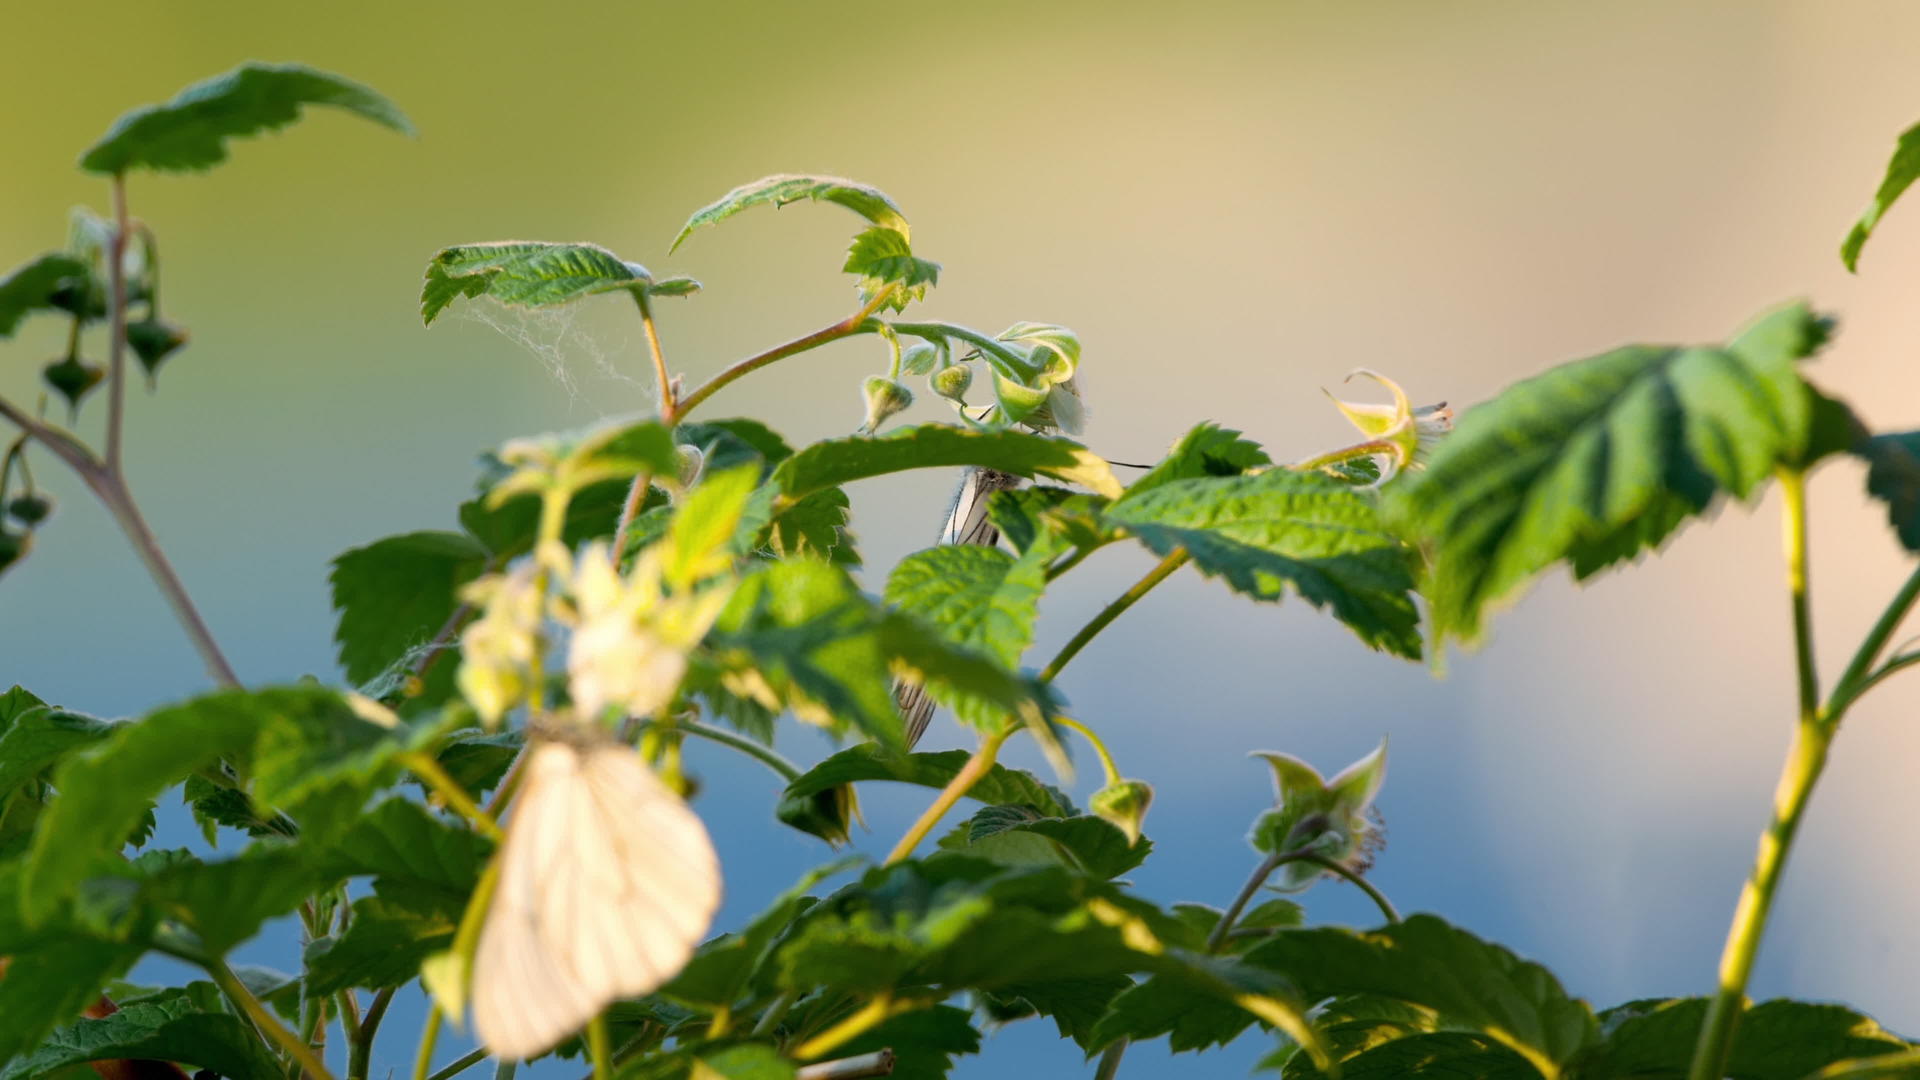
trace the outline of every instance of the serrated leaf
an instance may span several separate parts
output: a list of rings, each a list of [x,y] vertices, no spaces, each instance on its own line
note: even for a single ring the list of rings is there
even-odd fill
[[[308,895],[326,883],[299,852],[284,848],[255,847],[235,858],[209,862],[194,860],[174,863],[147,877],[141,888],[141,899],[171,917],[181,919],[194,929],[209,956],[221,956],[236,945],[253,937],[267,920],[294,911]]]
[[[999,1023],[1033,1016],[1043,1016],[1053,1020],[1061,1036],[1072,1039],[1084,1050],[1093,1051],[1092,1035],[1098,1022],[1107,1012],[1115,996],[1135,985],[1130,976],[1117,975],[1080,979],[1045,980],[1009,986],[997,991],[981,993],[981,997],[990,1016]]]
[[[489,839],[454,823],[412,800],[394,795],[361,816],[322,849],[308,855],[317,870],[330,879],[373,876],[375,891],[386,900],[403,900],[416,911],[435,911],[456,919],[464,910],[494,845]]]
[[[1129,497],[1137,496],[1172,481],[1213,477],[1236,476],[1255,468],[1271,465],[1271,459],[1258,444],[1242,437],[1240,432],[1208,422],[1197,425],[1180,438],[1155,466],[1127,487]]]
[[[1475,1080],[1537,1080],[1543,1074],[1526,1058],[1484,1036],[1460,1032],[1415,1033],[1368,1048],[1340,1061],[1341,1080],[1399,1080],[1403,1078],[1448,1080],[1471,1076]],[[1308,1060],[1298,1057],[1288,1061],[1283,1080],[1319,1080],[1328,1074],[1312,1067]]]
[[[888,1049],[894,1052],[894,1066],[889,1080],[945,1080],[952,1067],[954,1057],[980,1052],[980,1033],[972,1025],[970,1012],[948,1005],[937,1005],[893,1017],[835,1050],[836,1057],[852,1057]]]
[[[250,837],[273,835],[277,832],[268,822],[264,814],[242,790],[216,784],[202,775],[189,776],[183,786],[182,799],[189,807],[209,846],[217,846],[218,827],[224,826],[245,832]]]
[[[36,311],[57,309],[53,300],[62,289],[71,289],[76,282],[85,283],[90,277],[89,267],[82,261],[64,253],[48,253],[16,268],[0,281],[0,339],[12,337],[25,317]]]
[[[360,898],[352,904],[353,918],[342,936],[318,938],[308,945],[305,956],[308,994],[318,996],[353,987],[376,989],[401,985],[414,979],[425,959],[452,946],[459,916],[412,908],[378,896]]]
[[[0,1063],[32,1050],[59,1024],[70,1020],[95,1000],[102,986],[125,973],[144,949],[142,945],[102,939],[90,933],[79,923],[70,904],[58,907],[36,924],[27,923],[20,902],[0,902],[0,954],[10,958],[0,985]],[[0,899],[25,896],[24,866],[17,861],[0,863]]]
[[[924,299],[927,290],[938,283],[940,264],[913,256],[906,234],[889,227],[876,226],[856,235],[842,271],[858,275],[862,301],[870,301],[888,288],[898,289],[887,306],[896,311],[903,311],[909,302]]]
[[[788,499],[798,499],[813,492],[869,477],[918,468],[975,465],[1030,478],[1039,475],[1085,486],[1113,498],[1122,490],[1107,463],[1081,445],[1068,440],[1012,431],[983,431],[938,424],[897,429],[879,437],[860,436],[817,442],[782,462],[773,475]]]
[[[1777,999],[1751,1006],[1742,1017],[1727,1073],[1745,1080],[1799,1080],[1836,1061],[1906,1050],[1908,1044],[1860,1013],[1838,1005]],[[1707,1009],[1706,998],[1635,1001],[1602,1013],[1605,1043],[1588,1051],[1579,1061],[1580,1080],[1615,1080],[1687,1076]]]
[[[670,246],[670,253],[698,228],[716,224],[746,209],[759,205],[771,205],[777,208],[804,199],[834,202],[849,208],[875,225],[895,231],[905,237],[910,236],[910,229],[902,213],[889,197],[877,189],[854,181],[826,176],[778,174],[737,187],[713,203],[694,212]]]
[[[1163,557],[1184,548],[1200,571],[1257,600],[1278,601],[1289,588],[1317,608],[1328,609],[1371,647],[1412,658],[1420,657],[1419,616],[1412,599],[1411,553],[1382,523],[1371,494],[1321,476],[1272,470],[1249,476],[1171,480],[1114,502],[1106,515]]]
[[[143,1001],[130,1003],[105,1018],[77,1020],[54,1031],[30,1053],[0,1069],[0,1080],[35,1080],[84,1063],[120,1059],[170,1061],[208,1069],[229,1080],[278,1080],[285,1073],[244,1020],[227,1013],[204,1011],[186,990],[169,989]]]
[[[456,299],[486,296],[504,304],[530,308],[550,307],[609,292],[644,290],[652,283],[646,267],[620,260],[613,252],[594,244],[505,241],[464,245],[442,249],[428,264],[421,296],[422,322],[429,324]]]
[[[1850,272],[1857,272],[1857,263],[1863,247],[1883,216],[1920,175],[1920,125],[1914,125],[1900,135],[1880,183],[1868,208],[1848,233],[1841,246],[1841,259]]]
[[[671,554],[664,571],[667,581],[677,589],[688,589],[699,579],[711,573],[717,558],[723,564],[743,545],[736,545],[744,516],[759,479],[758,467],[741,466],[708,474],[682,498],[672,517],[667,536],[672,540]]]
[[[848,748],[828,757],[787,786],[784,797],[805,797],[846,784],[868,781],[893,781],[937,789],[944,788],[972,755],[963,750],[901,754],[868,744]],[[1075,813],[1069,798],[1027,772],[996,765],[969,789],[967,796],[986,803],[1030,806],[1049,816],[1066,817]]]
[[[487,507],[485,494],[461,504],[458,513],[461,526],[488,548],[501,563],[531,551],[537,535],[540,501],[532,496],[508,499],[496,507]],[[630,483],[625,479],[609,479],[580,488],[569,502],[562,539],[571,548],[592,540],[610,538],[614,533]],[[665,505],[665,494],[656,488],[649,491],[649,505]]]
[[[1137,845],[1109,821],[1090,815],[1067,817],[1047,816],[1025,805],[995,805],[978,811],[963,830],[957,830],[951,846],[943,840],[942,847],[1013,866],[1060,865],[1102,879],[1112,879],[1140,865],[1152,851],[1152,842],[1143,837]]]
[[[1865,441],[1859,452],[1869,465],[1866,488],[1869,494],[1886,505],[1889,524],[1908,551],[1920,551],[1920,431],[1876,436]]]
[[[20,908],[30,922],[46,921],[65,903],[99,857],[118,852],[141,815],[162,791],[201,769],[215,767],[223,758],[242,760],[248,755],[262,717],[284,704],[304,704],[311,691],[266,691],[259,693],[236,690],[216,693],[150,714],[140,721],[117,726],[109,737],[66,758],[54,775],[58,795],[43,817],[25,866]]]
[[[1811,431],[1812,399],[1796,365],[1824,342],[1828,327],[1798,303],[1764,316],[1724,348],[1631,346],[1557,368],[1509,388],[1492,401],[1469,411],[1436,449],[1425,470],[1410,473],[1386,489],[1389,516],[1432,551],[1423,589],[1432,606],[1435,641],[1477,639],[1487,609],[1515,597],[1536,573],[1564,559],[1581,579],[1657,545],[1689,518],[1707,511],[1722,493],[1747,499],[1779,465],[1803,458]]]
[[[329,838],[355,819],[371,793],[389,783],[399,771],[399,755],[430,746],[442,736],[454,718],[450,713],[424,713],[389,729],[363,718],[336,692],[320,687],[303,686],[259,693],[251,794],[257,803],[283,810],[300,822],[306,832],[319,839]]]
[[[471,794],[482,794],[498,785],[524,745],[525,732],[516,728],[490,733],[478,728],[454,733],[445,740],[438,753],[438,762],[455,781]]]
[[[702,945],[682,971],[659,991],[664,996],[687,1003],[712,1007],[729,1006],[746,993],[770,955],[771,946],[795,918],[816,901],[806,894],[823,880],[864,860],[847,857],[810,871],[737,933],[728,933]]]
[[[115,176],[139,167],[164,172],[204,170],[226,159],[228,139],[284,128],[299,118],[303,105],[336,107],[406,135],[415,134],[411,124],[395,105],[368,87],[303,65],[247,63],[229,72],[189,86],[166,104],[141,107],[120,117],[102,139],[87,150],[79,162],[86,172]]]
[[[0,723],[0,804],[24,784],[60,762],[67,755],[104,740],[113,732],[114,725],[92,717],[44,706],[23,709],[9,724]]]
[[[412,649],[432,640],[459,606],[458,589],[478,576],[488,564],[491,553],[471,536],[453,532],[427,531],[392,536],[336,556],[330,578],[333,606],[340,612],[334,638],[348,681],[358,684],[371,680]]]
[[[754,460],[762,461],[769,467],[792,455],[793,449],[781,436],[759,421],[747,418],[732,418],[721,420],[679,424],[675,429],[676,440],[700,448],[706,456],[708,468],[728,468]]]
[[[900,561],[889,576],[885,593],[886,602],[930,623],[950,642],[992,656],[1004,667],[1015,668],[1031,643],[1040,598],[1047,586],[1047,559],[1019,558],[999,548],[965,544],[945,545],[917,552]]]
[[[989,498],[988,519],[1015,551],[1024,556],[1043,546],[1091,551],[1121,538],[1122,532],[1104,519],[1104,512],[1110,501],[1102,496],[1084,494],[1050,486],[1034,485],[994,492]]]
[[[850,528],[850,500],[842,489],[835,487],[817,491],[788,505],[771,518],[760,534],[759,545],[779,558],[811,557],[822,558],[841,566],[856,567],[862,564]]]
[[[1550,1078],[1584,1049],[1599,1042],[1599,1028],[1587,1004],[1567,995],[1548,970],[1424,913],[1374,932],[1361,933],[1335,928],[1282,931],[1243,954],[1244,962],[1274,971],[1292,980],[1309,1000],[1344,994],[1377,994],[1434,1010],[1443,1024],[1473,1030],[1513,1049]]]

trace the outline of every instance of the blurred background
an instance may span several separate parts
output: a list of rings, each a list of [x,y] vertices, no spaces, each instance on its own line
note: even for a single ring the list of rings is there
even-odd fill
[[[133,485],[215,632],[248,682],[334,677],[327,560],[390,532],[449,527],[484,447],[650,405],[641,337],[629,307],[606,299],[554,317],[417,318],[420,270],[442,245],[490,239],[596,240],[660,273],[693,273],[707,291],[661,307],[670,364],[695,383],[732,359],[843,317],[855,299],[838,266],[857,219],[830,205],[759,211],[665,252],[686,214],[738,183],[780,170],[840,173],[884,187],[914,222],[916,251],[945,265],[923,314],[994,330],[1019,319],[1064,322],[1084,338],[1090,445],[1117,461],[1150,461],[1196,420],[1218,420],[1296,458],[1352,439],[1320,391],[1362,364],[1399,378],[1417,400],[1468,405],[1543,367],[1631,341],[1719,341],[1760,310],[1799,295],[1840,316],[1841,335],[1812,373],[1879,428],[1920,424],[1920,207],[1897,208],[1851,278],[1835,247],[1877,183],[1896,135],[1920,116],[1920,9],[1900,3],[1311,3],[627,4],[110,2],[79,8],[10,4],[1,68],[0,266],[62,244],[68,208],[107,197],[73,162],[118,114],[250,58],[303,62],[369,83],[405,107],[423,133],[416,142],[319,109],[293,133],[247,141],[210,177],[134,179],[131,206],[159,232],[168,315],[194,332],[153,395],[133,393],[128,431]],[[1157,899],[1226,903],[1255,860],[1242,835],[1272,793],[1249,749],[1284,749],[1332,771],[1392,737],[1378,883],[1403,910],[1432,910],[1540,961],[1593,1003],[1709,991],[1729,914],[1765,817],[1792,715],[1792,662],[1772,497],[1689,528],[1656,559],[1576,591],[1556,574],[1500,620],[1484,651],[1454,658],[1445,677],[1369,651],[1301,602],[1256,607],[1187,572],[1126,615],[1062,679],[1079,715],[1104,731],[1125,770],[1158,785],[1140,891]],[[1919,862],[1919,686],[1895,682],[1853,712],[1802,836],[1753,992],[1847,1001],[1910,1035],[1920,1033]],[[101,715],[133,715],[209,684],[121,536],[45,453],[34,465],[63,503],[32,558],[0,581],[0,680]],[[1814,483],[1814,575],[1820,660],[1831,678],[1907,570],[1852,463],[1833,463]],[[756,911],[826,850],[770,823],[772,774],[698,749],[708,818],[728,870],[727,926]],[[806,355],[723,392],[708,415],[761,415],[795,442],[849,432],[861,419],[859,379],[884,367],[877,339]],[[956,477],[922,473],[853,489],[869,589],[899,557],[932,541]],[[1152,563],[1116,547],[1065,579],[1044,607],[1040,659]],[[1007,1027],[955,1076],[1048,1077],[1092,1072],[1043,1020]],[[1136,1047],[1124,1076],[1240,1076],[1273,1042],[1252,1037],[1196,1060]],[[27,402],[65,330],[42,321],[0,348],[0,393]],[[926,795],[873,788],[864,849],[883,853]],[[1354,891],[1328,882],[1305,896],[1310,919],[1368,925],[1378,918]],[[388,1019],[375,1071],[409,1066],[421,1009],[414,997]],[[284,925],[240,959],[292,967],[298,947]],[[812,731],[785,730],[780,748],[810,762],[830,749]],[[929,744],[964,742],[944,717]],[[186,842],[177,814],[161,842]]]

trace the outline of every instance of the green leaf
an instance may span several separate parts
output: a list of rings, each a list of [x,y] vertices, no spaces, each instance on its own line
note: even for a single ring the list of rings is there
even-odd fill
[[[1439,444],[1425,470],[1411,473],[1386,489],[1389,516],[1433,551],[1423,590],[1431,603],[1435,641],[1477,639],[1488,607],[1512,599],[1538,571],[1565,559],[1580,579],[1660,543],[1688,518],[1707,511],[1722,492],[1745,499],[1780,465],[1804,456],[1811,432],[1811,397],[1795,366],[1824,342],[1828,326],[1797,303],[1763,317],[1725,348],[1632,346],[1568,364],[1516,385],[1465,415],[1454,432]]]
[[[771,955],[771,946],[793,921],[816,901],[806,894],[821,881],[863,861],[857,858],[841,859],[810,871],[777,898],[770,907],[737,933],[727,933],[702,945],[683,970],[660,990],[664,996],[683,1002],[715,1008],[731,1005],[746,994]]]
[[[687,1080],[793,1080],[796,1068],[773,1047],[760,1044],[743,1044],[705,1053],[695,1058]]]
[[[981,730],[998,730],[1011,716],[1027,726],[1057,766],[1064,768],[1064,753],[1050,719],[1059,711],[1057,699],[1048,685],[1024,676],[1013,675],[989,656],[951,643],[923,621],[898,611],[884,613],[881,628],[882,649],[891,659],[894,673],[906,683],[925,686],[934,699],[954,710],[956,718]]]
[[[1015,550],[1023,556],[1033,553],[1036,547],[1095,550],[1120,538],[1121,531],[1106,521],[1104,515],[1110,500],[1100,496],[1075,493],[1062,488],[1036,485],[994,492],[989,499],[988,519]]]
[[[216,693],[150,714],[138,722],[119,725],[108,738],[67,757],[55,774],[56,798],[43,817],[26,865],[20,897],[21,909],[30,923],[44,922],[62,908],[99,857],[118,852],[143,813],[162,791],[197,771],[217,767],[222,758],[243,759],[264,716],[283,706],[305,706],[311,691],[266,691],[258,694],[237,690]]]
[[[781,174],[766,177],[733,189],[719,200],[693,213],[670,247],[670,253],[698,228],[716,224],[746,209],[759,205],[771,205],[777,208],[804,199],[829,201],[845,206],[874,224],[895,231],[903,237],[910,237],[910,228],[901,212],[888,196],[872,187],[836,177]]]
[[[115,725],[90,717],[44,706],[23,709],[9,724],[0,723],[0,804],[21,787],[75,751],[102,741],[113,732]],[[0,717],[4,717],[5,709],[0,707]]]
[[[376,989],[402,985],[417,976],[422,960],[451,946],[457,927],[458,915],[419,910],[376,895],[357,900],[352,904],[353,917],[346,931],[338,937],[321,937],[308,944],[305,955],[307,992],[314,997],[353,987]]]
[[[399,771],[398,755],[427,747],[440,738],[454,718],[451,713],[425,713],[389,729],[359,716],[338,693],[314,685],[259,692],[256,696],[258,712],[251,795],[258,803],[283,810],[299,821],[306,833],[317,838],[331,837],[353,820],[373,791],[390,783]]]
[[[117,1059],[171,1061],[212,1071],[229,1080],[279,1080],[285,1073],[245,1021],[228,1013],[204,1011],[186,989],[169,989],[145,1000],[125,1005],[118,1011],[101,1019],[80,1019],[55,1030],[29,1054],[15,1060],[0,1072],[0,1080],[34,1080],[84,1063]]]
[[[1870,1018],[1839,1005],[1807,1003],[1780,999],[1753,1005],[1743,1015],[1727,1073],[1745,1080],[1798,1080],[1833,1062],[1906,1050],[1908,1044],[1883,1029]],[[1708,1006],[1705,998],[1634,1001],[1602,1013],[1606,1042],[1583,1056],[1578,1067],[1581,1080],[1627,1080],[1632,1077],[1686,1077]]]
[[[792,455],[793,449],[781,436],[759,421],[746,418],[734,418],[721,420],[679,424],[675,430],[676,441],[700,448],[707,457],[706,468],[723,470],[753,459],[771,466]]]
[[[1811,1075],[1807,1080],[1912,1080],[1920,1075],[1920,1048],[1895,1053],[1838,1061]]]
[[[451,777],[471,794],[479,794],[491,790],[498,785],[524,745],[525,733],[517,728],[491,733],[478,729],[471,729],[451,735],[438,751],[438,761]]]
[[[890,286],[899,289],[887,306],[896,311],[903,311],[909,302],[923,300],[928,289],[936,284],[941,267],[936,263],[913,256],[906,234],[889,227],[876,226],[856,235],[842,271],[859,275],[861,300],[869,302]]]
[[[1091,1039],[1098,1021],[1106,1015],[1115,996],[1135,985],[1130,977],[1123,975],[1078,979],[1045,980],[1015,985],[980,995],[984,1007],[993,1020],[1002,1023],[1037,1015],[1052,1018],[1062,1037],[1073,1039],[1084,1051],[1096,1049]]]
[[[0,339],[11,337],[28,314],[43,310],[59,310],[55,302],[61,292],[88,283],[91,270],[81,261],[64,253],[49,253],[16,268],[0,281]]]
[[[537,537],[540,500],[530,496],[510,498],[497,507],[487,507],[484,495],[461,504],[458,513],[461,526],[482,543],[501,564],[531,551]],[[570,500],[563,529],[563,540],[570,548],[597,539],[612,538],[631,482],[626,479],[610,479],[582,487]],[[649,492],[649,505],[665,505],[664,493],[655,488]]]
[[[393,536],[343,553],[334,560],[330,579],[333,605],[341,613],[334,637],[347,678],[356,685],[373,679],[412,649],[430,642],[459,607],[458,589],[478,576],[488,564],[490,552],[473,538],[459,533],[427,531]]]
[[[1131,843],[1125,833],[1108,821],[1089,815],[1066,817],[1047,816],[1027,805],[995,805],[979,810],[967,824],[941,843],[942,847],[1012,866],[1059,865],[1102,879],[1112,879],[1140,865],[1152,851],[1151,841],[1144,838],[1137,844]]]
[[[780,558],[814,557],[822,558],[841,566],[858,567],[861,563],[850,528],[850,500],[841,488],[831,487],[812,493],[788,505],[773,516],[760,533],[756,545]]]
[[[0,954],[10,958],[6,974],[0,985],[0,1063],[34,1049],[59,1024],[69,1021],[95,1000],[104,985],[124,974],[144,949],[141,945],[102,939],[90,933],[80,924],[72,905],[59,905],[37,924],[26,923],[20,902],[0,902]],[[0,863],[0,898],[26,897],[24,866],[18,862]]]
[[[779,464],[773,477],[789,499],[798,499],[813,492],[864,478],[917,468],[963,465],[976,465],[1026,477],[1044,475],[1069,483],[1081,484],[1109,497],[1120,494],[1120,486],[1105,461],[1082,446],[1069,440],[1012,431],[981,431],[947,425],[933,424],[897,429],[879,437],[860,436],[817,442]]]
[[[1202,573],[1221,579],[1236,591],[1259,600],[1278,601],[1289,587],[1317,608],[1328,609],[1371,647],[1414,659],[1420,656],[1419,616],[1412,599],[1413,580],[1408,549],[1384,527],[1371,494],[1322,476],[1274,470],[1248,476],[1171,480],[1114,502],[1107,515],[1163,557],[1184,548]]]
[[[1133,497],[1172,481],[1181,480],[1242,475],[1251,469],[1271,465],[1271,459],[1259,445],[1242,437],[1240,432],[1208,422],[1197,425],[1172,446],[1162,460],[1128,487],[1128,496]]]
[[[1550,1077],[1577,1054],[1600,1039],[1597,1022],[1585,1003],[1567,996],[1549,971],[1424,913],[1374,932],[1359,933],[1337,928],[1282,931],[1244,954],[1245,961],[1288,977],[1310,1001],[1341,994],[1377,994],[1432,1009],[1443,1023],[1483,1034],[1519,1053]]]
[[[120,175],[139,167],[164,172],[204,170],[226,159],[226,140],[284,128],[298,119],[304,104],[339,108],[406,135],[415,134],[412,125],[396,106],[369,88],[334,75],[303,66],[248,63],[228,72],[185,88],[168,104],[142,107],[120,117],[106,135],[83,154],[80,167],[95,174]]]
[[[1486,1037],[1464,1032],[1417,1033],[1370,1047],[1340,1062],[1341,1080],[1399,1080],[1403,1078],[1428,1078],[1432,1080],[1454,1080],[1466,1076],[1479,1080],[1539,1080],[1542,1073],[1524,1057]],[[1327,1075],[1296,1056],[1282,1073],[1286,1080],[1316,1080]]]
[[[652,280],[645,267],[622,260],[603,247],[591,244],[507,241],[464,245],[442,249],[428,265],[421,297],[422,322],[429,324],[456,299],[485,296],[505,304],[533,308],[556,306],[608,292],[645,290]]]
[[[1019,558],[998,548],[967,544],[939,546],[912,554],[897,564],[887,582],[885,601],[934,625],[949,642],[990,655],[1006,667],[1015,669],[1031,642],[1040,598],[1046,587],[1047,559]]]
[[[967,1010],[947,1005],[937,1005],[891,1017],[859,1037],[844,1044],[834,1052],[836,1057],[853,1057],[890,1048],[895,1054],[894,1068],[888,1075],[891,1080],[943,1080],[951,1070],[954,1056],[978,1053],[980,1046],[980,1034],[971,1023],[971,1015]]]
[[[907,783],[935,789],[944,788],[971,756],[965,750],[902,754],[871,745],[849,747],[825,759],[790,784],[783,793],[786,798],[805,797],[845,784],[880,780]],[[1075,811],[1068,797],[1027,772],[996,765],[968,790],[968,796],[988,804],[1027,805],[1051,817],[1072,817]]]
[[[213,862],[179,861],[150,876],[142,885],[141,899],[169,916],[182,919],[194,929],[209,956],[222,956],[232,947],[253,937],[267,920],[293,912],[310,893],[326,884],[298,852],[284,848],[253,848],[236,858]]]
[[[1849,232],[1841,247],[1841,259],[1850,272],[1857,272],[1857,263],[1863,247],[1882,217],[1920,175],[1920,125],[1915,125],[1901,134],[1881,182],[1868,208]]]
[[[1866,489],[1870,495],[1886,504],[1889,522],[1904,547],[1910,551],[1920,551],[1920,431],[1876,436],[1865,441],[1859,451],[1869,464]]]
[[[222,826],[242,831],[252,837],[278,834],[267,816],[242,790],[214,783],[204,775],[195,775],[187,778],[183,788],[183,800],[189,807],[209,846],[217,846],[218,828]]]
[[[456,918],[464,911],[494,845],[490,840],[437,814],[411,799],[396,796],[386,799],[358,819],[312,859],[316,868],[330,880],[372,875],[376,892],[387,900],[402,900],[419,911],[434,911]]]
[[[673,543],[671,556],[665,569],[666,578],[677,589],[689,589],[700,575],[698,571],[718,554],[732,546],[759,478],[759,469],[753,466],[739,467],[706,475],[681,501],[674,512],[668,534]]]

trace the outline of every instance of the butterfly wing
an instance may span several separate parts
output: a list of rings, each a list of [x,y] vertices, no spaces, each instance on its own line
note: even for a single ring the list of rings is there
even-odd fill
[[[666,788],[630,748],[613,744],[583,748],[543,739],[530,750],[523,789],[503,846],[498,887],[481,934],[473,979],[474,1022],[482,1043],[503,1060],[521,1059],[540,1053],[577,1031],[612,1000],[650,991],[680,971],[710,924],[721,893],[718,861],[703,825],[681,799]]]

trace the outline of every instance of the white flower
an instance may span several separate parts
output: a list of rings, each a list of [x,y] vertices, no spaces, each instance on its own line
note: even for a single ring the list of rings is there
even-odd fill
[[[1328,396],[1369,442],[1363,446],[1377,449],[1377,457],[1382,459],[1381,482],[1390,479],[1401,470],[1419,466],[1441,437],[1453,429],[1453,411],[1445,404],[1413,408],[1406,394],[1395,381],[1368,369],[1360,368],[1351,373],[1347,379],[1360,375],[1373,379],[1391,392],[1394,404],[1352,403]]]
[[[624,579],[617,571],[609,546],[598,542],[583,549],[572,572],[570,620],[575,625],[568,660],[571,698],[583,717],[598,718],[611,706],[630,716],[654,715],[671,701],[687,671],[687,654],[703,638],[727,600],[728,590],[721,586],[687,595],[667,595],[662,581],[663,553],[660,544],[641,553]]]
[[[526,563],[507,574],[486,576],[471,583],[463,592],[464,600],[481,608],[481,613],[461,634],[461,664],[457,677],[458,687],[486,725],[492,728],[528,693],[532,661],[540,645],[540,598],[533,563]]]

